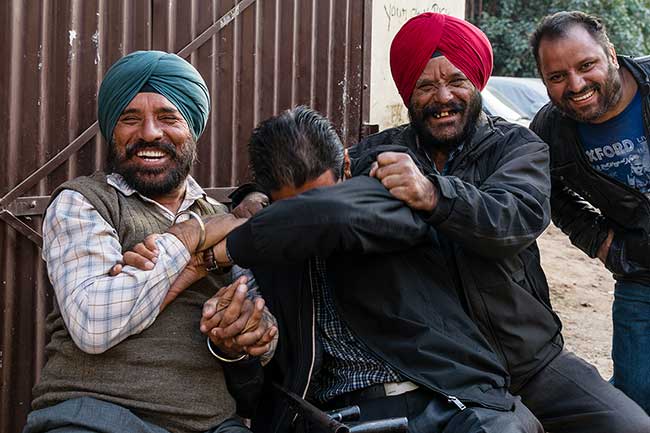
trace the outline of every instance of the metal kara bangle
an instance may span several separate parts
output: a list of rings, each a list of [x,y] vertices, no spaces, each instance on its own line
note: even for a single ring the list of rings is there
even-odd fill
[[[222,362],[231,363],[237,362],[245,359],[249,357],[247,353],[245,353],[239,357],[234,359],[231,359],[225,358],[216,353],[213,349],[211,345],[211,341],[209,337],[207,337],[207,345],[209,350],[211,354]]]
[[[200,231],[199,238],[195,252],[205,249],[204,245],[206,238],[206,232],[205,225],[201,217],[197,213],[187,210],[185,210],[178,213],[175,217],[172,224],[176,224],[177,221],[180,216],[187,215],[192,219],[194,219],[198,222]]]

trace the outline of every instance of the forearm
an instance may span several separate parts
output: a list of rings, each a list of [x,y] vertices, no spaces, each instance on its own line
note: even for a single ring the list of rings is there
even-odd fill
[[[122,259],[121,245],[114,229],[106,223],[80,194],[63,192],[48,210],[43,226],[44,241],[43,254],[61,313],[72,338],[81,349],[90,353],[101,353],[130,335],[140,332],[154,321],[170,284],[187,263],[189,255],[180,242],[171,235],[163,236],[158,246],[162,255],[152,271],[141,271],[126,265],[120,275],[113,277],[108,276],[109,269]]]
[[[70,333],[77,346],[88,353],[102,353],[130,336],[140,332],[152,324],[158,315],[162,302],[170,287],[170,283],[175,280],[189,260],[189,254],[173,236],[161,238],[157,243],[160,254],[154,268],[148,272],[126,265],[120,274],[114,277],[106,275],[111,262],[103,266],[101,274],[85,279],[76,279],[74,273],[59,269],[55,264],[51,265],[53,274],[58,273],[59,277],[50,277],[58,283],[54,285],[61,312]]]
[[[366,177],[352,179],[336,186],[310,191],[293,199],[282,200],[263,210],[245,224],[234,230],[227,238],[228,250],[236,263],[248,267],[271,263],[280,264],[296,263],[314,255],[327,256],[338,251],[365,253],[381,253],[398,251],[429,241],[430,229],[420,217],[401,202],[390,195],[378,181]]]
[[[595,208],[573,191],[554,179],[551,199],[552,217],[553,223],[567,235],[573,245],[580,249],[591,258],[596,258],[598,250],[605,240],[611,227],[606,218]]]
[[[526,150],[525,146],[514,152],[504,154],[490,174],[481,183],[475,184],[455,176],[430,176],[437,188],[439,196],[437,205],[428,221],[435,226],[438,231],[467,249],[488,257],[498,258],[512,255],[529,245],[543,232],[550,222],[550,206],[549,202],[550,188],[548,177],[548,155],[544,146],[540,144]]]

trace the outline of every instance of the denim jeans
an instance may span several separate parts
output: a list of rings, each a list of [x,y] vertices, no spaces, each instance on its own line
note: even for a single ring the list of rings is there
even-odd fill
[[[615,386],[637,402],[646,412],[650,413],[650,286],[629,282],[617,282],[615,286],[615,299],[613,305],[613,334],[612,355],[614,366],[613,382]]]

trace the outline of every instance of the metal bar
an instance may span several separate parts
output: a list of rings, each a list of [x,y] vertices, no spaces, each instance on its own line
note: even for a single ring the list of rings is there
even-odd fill
[[[362,48],[363,52],[362,67],[362,84],[361,107],[361,124],[368,123],[369,121],[370,109],[370,96],[371,70],[372,62],[371,55],[372,43],[371,39],[372,31],[372,0],[364,0],[364,6],[363,29],[363,39]]]
[[[39,216],[44,214],[51,197],[45,194],[44,196],[31,196],[19,197],[7,206],[5,210],[17,217],[26,216]],[[227,204],[231,202],[229,196],[237,187],[215,187],[213,188],[204,188],[207,195],[222,203]]]
[[[7,210],[2,210],[4,211],[0,211],[0,219],[4,221],[11,226],[17,231],[21,234],[26,237],[40,248],[42,248],[42,236]]]
[[[94,122],[91,126],[45,164],[30,175],[0,199],[0,209],[4,209],[18,197],[33,187],[44,177],[48,175],[95,136],[98,131],[98,122]],[[243,11],[249,6],[255,2],[255,0],[243,0],[220,18],[216,23],[211,26],[177,53],[181,57],[187,57],[195,50],[231,22]]]
[[[0,199],[0,209],[6,208],[9,203],[36,185],[41,179],[49,174],[53,171],[61,164],[67,160],[70,156],[78,150],[97,134],[98,128],[98,122],[95,122],[80,135],[44,165],[30,175]]]
[[[28,196],[24,197],[20,197],[9,204],[5,209],[17,217],[24,216],[31,216],[42,215],[44,212],[50,199],[50,196]]]
[[[242,12],[249,6],[255,2],[255,0],[243,0],[235,5],[233,8],[226,13],[200,35],[179,51],[176,53],[181,57],[186,58],[195,50],[231,22]]]

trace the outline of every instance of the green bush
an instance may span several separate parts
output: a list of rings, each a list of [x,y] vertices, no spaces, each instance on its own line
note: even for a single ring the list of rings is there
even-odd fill
[[[543,16],[562,10],[579,10],[599,16],[604,20],[610,38],[616,49],[617,53],[635,56],[650,54],[650,0],[499,0],[483,0],[483,12],[475,23],[484,31],[492,43],[495,58],[494,75],[519,76],[536,76],[537,72],[534,59],[528,44],[529,37]]]

